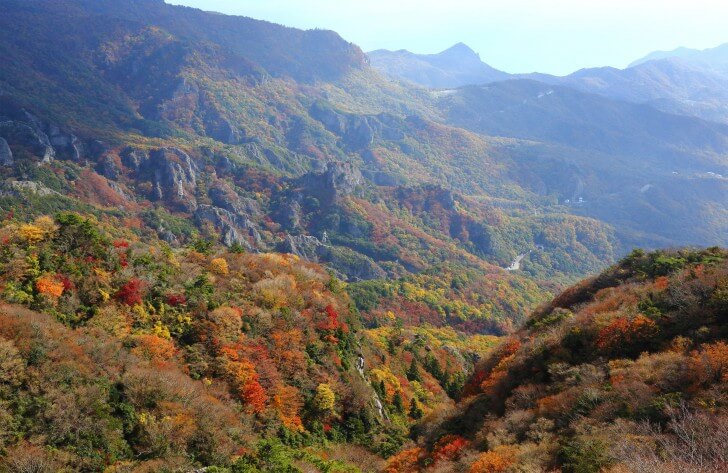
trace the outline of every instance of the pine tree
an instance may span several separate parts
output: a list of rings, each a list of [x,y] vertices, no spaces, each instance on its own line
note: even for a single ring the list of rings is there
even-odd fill
[[[416,360],[413,358],[411,363],[406,373],[406,376],[409,381],[416,381],[421,382],[422,380]]]
[[[405,408],[404,405],[404,401],[402,395],[400,391],[398,391],[394,394],[392,403],[396,412],[400,414],[404,413]]]
[[[409,416],[413,419],[417,420],[423,417],[424,413],[416,399],[413,397],[410,403]]]
[[[379,384],[378,394],[382,400],[386,400],[386,387],[384,382],[382,379]]]

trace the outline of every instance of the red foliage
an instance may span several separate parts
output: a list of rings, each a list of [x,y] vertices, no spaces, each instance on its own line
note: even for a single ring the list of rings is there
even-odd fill
[[[240,395],[242,399],[253,412],[258,413],[262,412],[265,408],[265,404],[267,400],[267,396],[264,389],[258,381],[257,375],[253,374],[243,385],[241,389]]]
[[[317,325],[318,330],[336,330],[343,325],[338,321],[339,316],[338,312],[334,309],[332,305],[328,305],[325,310],[326,310],[327,320]]]
[[[166,302],[171,306],[175,307],[186,304],[187,300],[185,295],[183,294],[169,294],[166,298]]]
[[[143,299],[142,294],[144,284],[141,280],[134,278],[130,280],[119,289],[115,295],[118,300],[123,303],[131,306],[141,304]]]
[[[461,452],[469,443],[465,438],[457,435],[447,435],[438,440],[433,449],[432,457],[435,462],[443,460],[454,460],[458,458]]]
[[[75,289],[75,285],[67,276],[63,275],[57,275],[57,278],[64,288],[64,291],[70,291]]]
[[[123,248],[125,249],[129,247],[129,242],[128,242],[124,240],[115,240],[113,243],[114,248],[119,249]]]

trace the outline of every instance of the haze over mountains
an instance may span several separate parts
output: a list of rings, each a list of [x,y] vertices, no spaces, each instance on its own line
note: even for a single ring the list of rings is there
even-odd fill
[[[569,86],[585,92],[593,93],[620,100],[648,104],[666,112],[689,115],[724,123],[728,121],[728,109],[725,104],[728,97],[728,45],[700,51],[683,48],[668,52],[656,52],[634,62],[627,68],[622,70],[610,67],[583,69],[562,77],[539,73],[525,74],[508,74],[494,69],[482,62],[477,54],[464,45],[458,45],[439,54],[431,55],[418,55],[403,51],[374,51],[369,54],[372,65],[385,73],[426,87],[445,88],[485,84],[506,79],[528,78],[548,83]],[[454,48],[463,52],[455,57],[451,52]]]
[[[725,250],[638,251],[685,245],[728,246],[728,140],[723,49],[661,53],[626,69],[588,69],[562,78],[544,75],[512,76],[489,67],[463,43],[434,56],[381,51],[369,54],[330,31],[302,31],[262,21],[168,5],[162,0],[0,0],[0,471],[191,471],[206,467],[218,472],[307,471],[501,471],[517,463],[529,471],[596,471],[615,462],[639,462],[612,452],[616,429],[662,439],[668,430],[644,431],[644,421],[668,423],[683,400],[696,408],[725,406],[727,275]],[[576,280],[602,272],[547,303]]]

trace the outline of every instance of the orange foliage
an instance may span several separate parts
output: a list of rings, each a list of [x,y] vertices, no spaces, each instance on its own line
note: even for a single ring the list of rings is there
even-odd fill
[[[385,473],[415,473],[419,470],[418,461],[423,452],[423,450],[419,448],[412,448],[414,449],[405,450],[397,454],[390,458],[384,470]]]
[[[40,293],[49,297],[54,298],[59,298],[63,294],[64,290],[64,283],[54,276],[48,275],[44,275],[37,280],[35,284],[36,290]]]
[[[272,356],[280,368],[286,372],[293,373],[306,370],[306,362],[304,352],[301,348],[303,345],[303,333],[298,328],[286,331],[275,331],[270,335],[273,343]]]
[[[658,329],[656,323],[641,314],[631,320],[625,317],[620,317],[599,331],[596,341],[596,346],[601,350],[609,350],[626,345],[631,345],[645,341],[649,339],[655,335]]]
[[[655,279],[654,284],[655,289],[656,289],[660,291],[667,289],[669,285],[669,278],[668,278],[664,276],[660,276]]]
[[[210,271],[218,275],[224,276],[229,274],[229,266],[227,262],[224,258],[214,258],[210,263]]]
[[[154,335],[140,335],[135,339],[136,345],[131,351],[137,356],[158,364],[171,360],[175,353],[175,348],[172,341]]]
[[[265,391],[258,381],[257,375],[252,375],[243,385],[240,393],[241,397],[246,404],[253,412],[258,413],[262,412],[265,408],[267,397]]]
[[[701,345],[700,350],[693,352],[691,357],[692,363],[696,372],[703,383],[723,382],[728,382],[728,344],[722,341],[719,341],[714,343]]]
[[[247,409],[258,414],[266,408],[267,396],[263,388],[259,383],[258,375],[252,363],[245,359],[241,359],[239,355],[234,348],[226,347],[221,350],[223,355],[230,360],[227,364],[226,368],[228,379],[234,391],[237,395],[239,399],[245,403]]]
[[[293,431],[304,431],[300,413],[303,404],[300,398],[300,394],[296,388],[289,386],[278,386],[272,400],[272,406],[278,413],[280,419],[285,427]]]
[[[508,367],[515,355],[510,355],[501,359],[493,369],[490,374],[480,385],[480,389],[485,393],[491,395],[495,394],[495,390],[502,380],[505,379],[508,373]]]
[[[463,448],[467,446],[469,442],[463,437],[456,435],[446,435],[439,440],[433,448],[432,457],[435,462],[443,460],[454,460],[458,458]]]
[[[517,447],[503,445],[495,448],[494,450],[483,453],[479,457],[470,467],[469,473],[496,473],[506,471],[509,467],[515,463],[518,450]]]

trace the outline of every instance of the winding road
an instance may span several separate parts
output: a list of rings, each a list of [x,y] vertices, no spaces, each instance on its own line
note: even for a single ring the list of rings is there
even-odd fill
[[[516,271],[521,269],[521,264],[522,260],[526,257],[528,253],[524,253],[519,255],[518,255],[510,266],[505,269],[508,271]]]

